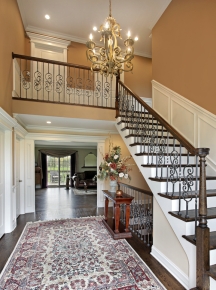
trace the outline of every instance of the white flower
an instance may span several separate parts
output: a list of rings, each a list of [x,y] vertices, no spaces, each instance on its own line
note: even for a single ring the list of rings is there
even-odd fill
[[[120,174],[119,172],[119,176],[121,179],[124,175],[125,174],[121,172]]]
[[[119,156],[118,155],[114,155],[114,158],[115,160],[119,158]]]
[[[126,180],[128,178],[128,174],[125,174],[124,177]]]
[[[111,163],[112,162],[110,162],[106,164],[108,165],[109,167]]]

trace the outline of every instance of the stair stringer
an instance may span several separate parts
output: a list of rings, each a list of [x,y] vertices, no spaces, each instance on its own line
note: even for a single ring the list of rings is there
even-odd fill
[[[158,252],[156,248],[152,247],[152,254],[186,289],[190,289],[196,286],[196,247],[192,244],[185,240],[181,235],[188,235],[189,233],[193,234],[194,222],[187,223],[170,215],[168,212],[171,211],[176,210],[176,201],[166,199],[158,195],[159,192],[161,192],[160,183],[158,182],[152,181],[148,178],[151,177],[151,168],[142,167],[143,162],[141,156],[136,156],[136,147],[128,146],[132,143],[130,138],[125,138],[127,131],[121,131],[121,125],[117,125],[116,121],[116,127],[120,135],[124,141],[129,151],[140,170],[140,171],[145,179],[159,205],[172,229],[180,243],[187,256],[188,260],[188,267],[189,273],[187,275],[181,271],[175,263],[167,258],[167,263],[164,262],[164,258],[160,259],[163,255],[157,255],[156,253]],[[172,265],[175,265],[175,270],[174,268]]]

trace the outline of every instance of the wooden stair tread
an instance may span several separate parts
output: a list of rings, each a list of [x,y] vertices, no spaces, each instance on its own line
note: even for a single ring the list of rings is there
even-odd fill
[[[177,218],[186,222],[190,222],[195,220],[195,209],[191,209],[193,210],[188,210],[188,217],[185,217],[186,213],[186,210],[182,210],[181,213],[181,215],[178,214],[178,211],[172,211],[168,212],[168,213]],[[211,219],[216,218],[216,207],[211,207],[213,208],[208,208],[207,211],[207,219]],[[199,216],[198,210],[197,212],[197,216]]]
[[[122,127],[121,131],[124,131],[128,129],[131,130],[135,130],[135,128],[133,127],[129,127],[127,126],[123,128]],[[152,128],[148,128],[148,131],[153,131],[153,129]],[[162,132],[162,129],[159,129],[156,131],[161,132]],[[163,132],[167,132],[167,130],[165,129],[163,129]],[[155,128],[154,129],[155,131]]]
[[[165,198],[174,200],[175,199],[179,199],[179,194],[179,192],[173,192],[175,193],[169,192],[167,193],[169,194],[165,193],[158,193],[159,196],[160,194],[160,196]],[[212,189],[210,190],[206,190],[207,197],[209,197],[216,196],[216,189]],[[191,194],[186,196],[189,198],[194,198],[196,197],[195,192],[196,191],[191,191]],[[183,198],[183,196],[180,197],[182,200]]]
[[[136,143],[132,143],[128,145],[132,147],[134,146],[143,145],[147,146],[147,144],[143,144],[142,142],[134,142]],[[173,147],[173,144],[166,144],[166,147]],[[175,144],[175,147],[180,147],[180,144]],[[155,144],[153,144],[156,146],[159,146]],[[149,155],[152,155],[150,152]],[[149,142],[148,144],[150,144]],[[183,146],[182,147],[183,149]]]
[[[152,168],[156,168],[156,164],[143,164],[140,166],[145,167]],[[181,167],[190,167],[196,167],[196,164],[188,164],[190,165],[185,164],[181,164]],[[165,168],[168,166],[168,167],[172,164],[166,164],[162,165],[157,165],[158,169],[162,167]],[[180,167],[178,164],[177,168],[178,168]],[[197,166],[200,167],[200,165]],[[151,155],[150,153],[149,155]]]
[[[211,277],[216,280],[216,264],[210,266],[210,270],[206,272],[208,273],[207,274]]]
[[[125,138],[136,137],[141,137],[144,135],[138,134],[128,134],[130,135],[126,135]],[[167,136],[161,136],[162,135],[158,136],[155,138],[161,139],[163,137],[165,139],[173,139],[175,138],[172,136],[168,136],[169,137],[167,138]]]
[[[167,177],[160,178],[150,177],[149,179],[153,181],[160,182],[167,182]],[[216,180],[216,177],[214,176],[206,176],[206,180]],[[187,180],[187,178],[181,177],[181,181]],[[191,177],[193,178],[190,178],[190,180],[194,180],[193,181],[197,179],[195,177]],[[199,176],[198,179],[199,181]],[[169,177],[168,180],[169,182]]]
[[[136,156],[147,156],[150,154],[145,152],[143,153],[135,153]],[[153,154],[153,156],[157,156],[159,154],[155,153],[151,153],[151,157]],[[182,153],[181,156],[187,156],[189,155],[186,153]],[[188,156],[192,157],[196,156],[192,154],[191,154]],[[167,153],[163,154],[166,155],[166,154]]]
[[[216,231],[212,231],[211,233],[210,231],[210,250],[212,250],[216,249]],[[182,237],[184,238],[191,243],[195,245],[196,245],[196,240],[194,240],[194,235],[183,235]]]

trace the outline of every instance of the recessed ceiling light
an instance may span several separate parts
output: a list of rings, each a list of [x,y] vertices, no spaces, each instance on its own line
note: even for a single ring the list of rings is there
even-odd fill
[[[95,25],[93,28],[94,31],[97,31],[97,27]]]
[[[47,13],[45,16],[46,19],[50,19],[50,17]]]
[[[51,124],[51,121],[48,121],[45,123],[50,124]]]
[[[138,41],[138,37],[137,36],[133,39],[136,41]]]

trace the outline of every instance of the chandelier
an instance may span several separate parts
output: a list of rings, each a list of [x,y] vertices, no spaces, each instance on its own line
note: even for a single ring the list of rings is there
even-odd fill
[[[94,35],[90,34],[89,39],[86,44],[87,48],[88,48],[86,52],[87,58],[89,60],[92,62],[91,69],[94,70],[99,70],[102,75],[107,76],[111,75],[111,77],[116,76],[122,73],[123,71],[128,72],[133,70],[133,65],[131,61],[134,57],[134,51],[133,44],[134,46],[134,41],[131,37],[130,31],[128,31],[127,38],[124,42],[125,50],[123,51],[117,43],[117,38],[122,39],[120,32],[120,26],[112,16],[111,11],[111,0],[109,0],[109,17],[106,18],[105,23],[100,26],[99,32],[101,33],[101,37],[100,41],[103,41],[104,45],[103,47],[97,46],[93,40],[93,36]],[[137,36],[134,40],[138,40]],[[94,30],[98,30],[95,27]]]

